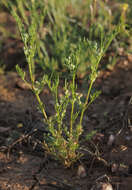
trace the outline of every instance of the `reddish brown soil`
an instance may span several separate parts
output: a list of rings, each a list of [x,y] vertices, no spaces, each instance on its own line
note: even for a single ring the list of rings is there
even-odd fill
[[[0,108],[1,112],[0,117],[0,188],[3,190],[18,190],[23,189],[28,190],[35,189],[33,190],[50,189],[90,189],[95,183],[96,179],[97,179],[105,174],[109,177],[111,183],[114,189],[127,190],[132,188],[131,179],[132,181],[132,142],[132,135],[131,124],[128,124],[128,119],[131,120],[132,111],[129,102],[132,92],[131,83],[132,85],[132,69],[130,57],[124,56],[116,66],[113,71],[106,71],[101,73],[96,83],[96,87],[102,90],[102,93],[98,99],[89,109],[85,115],[84,122],[84,128],[85,132],[89,132],[92,129],[96,129],[100,133],[95,136],[93,140],[98,147],[99,154],[98,157],[92,156],[86,151],[84,151],[84,156],[81,160],[81,164],[85,166],[87,176],[83,178],[79,178],[77,175],[77,169],[80,164],[78,163],[74,165],[72,169],[66,169],[59,163],[53,159],[46,156],[42,149],[37,148],[33,150],[33,146],[36,140],[35,137],[33,141],[28,138],[22,138],[25,132],[26,126],[30,126],[29,121],[33,122],[39,118],[40,116],[36,108],[35,99],[30,90],[26,88],[16,73],[12,72],[0,75]],[[47,89],[44,89],[42,96],[43,100],[46,101],[46,108],[51,115],[52,102]],[[95,152],[95,147],[89,142],[85,142],[82,146]],[[114,144],[108,147],[108,143],[110,134],[113,134],[115,138]],[[18,143],[17,139],[21,139]],[[22,125],[22,128],[18,127]],[[114,172],[114,167],[116,168]]]

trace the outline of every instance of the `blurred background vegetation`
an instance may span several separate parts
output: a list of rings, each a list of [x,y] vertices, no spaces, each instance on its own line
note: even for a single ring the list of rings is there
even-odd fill
[[[24,69],[27,66],[23,51],[23,44],[15,21],[11,14],[12,14],[12,8],[16,10],[23,22],[24,26],[28,29],[32,19],[32,14],[35,16],[38,29],[37,34],[38,41],[35,62],[37,66],[37,70],[43,72],[50,73],[55,70],[61,74],[64,78],[67,73],[64,66],[65,58],[69,56],[71,50],[74,50],[80,43],[80,41],[88,39],[100,43],[101,39],[101,31],[104,31],[106,35],[110,33],[119,22],[124,22],[125,26],[122,30],[121,34],[116,37],[111,46],[106,53],[106,54],[99,69],[103,69],[112,68],[117,63],[120,56],[132,53],[132,1],[130,0],[122,1],[124,0],[99,0],[101,1],[93,0],[35,0],[1,0],[0,5],[0,62],[1,72],[14,70],[16,64],[20,64]],[[79,78],[86,76],[89,71],[89,52],[84,42],[81,47],[80,60],[81,64],[77,74]],[[30,8],[33,3],[35,11],[32,13]]]

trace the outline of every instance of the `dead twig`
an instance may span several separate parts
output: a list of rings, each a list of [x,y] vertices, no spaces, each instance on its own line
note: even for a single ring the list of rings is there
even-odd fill
[[[103,162],[103,163],[107,168],[109,165],[109,164],[106,160],[99,156],[99,154],[91,152],[91,151],[85,148],[81,148],[80,147],[79,152],[82,151],[80,152],[84,151],[82,152],[87,152],[89,155],[102,162]]]
[[[38,129],[34,129],[34,130],[25,135],[23,135],[11,144],[7,147],[8,152],[7,153],[7,157],[9,160],[11,150],[15,145],[21,142],[29,137],[34,134],[37,130]]]

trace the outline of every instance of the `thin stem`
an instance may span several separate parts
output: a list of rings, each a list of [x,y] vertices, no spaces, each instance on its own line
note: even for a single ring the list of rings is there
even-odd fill
[[[58,116],[57,117],[58,129],[58,133],[60,137],[61,135],[61,120],[60,111],[57,111]],[[58,90],[56,86],[55,92],[55,96],[57,107],[59,103],[58,98]]]
[[[72,137],[73,121],[74,107],[74,101],[75,87],[75,73],[73,74],[72,87],[72,103],[71,114],[70,127],[70,136]]]
[[[71,115],[70,128],[70,134],[72,134],[73,122],[73,118],[74,106],[74,102],[72,102],[72,106]]]
[[[80,118],[80,125],[82,125],[83,116],[85,111],[86,110],[89,99],[91,90],[93,85],[94,81],[91,81],[88,91],[85,102],[83,106]]]
[[[96,8],[97,4],[96,0],[94,0],[93,5],[93,22],[95,22],[96,13],[97,7]]]
[[[48,117],[47,119],[47,115],[45,111],[44,106],[43,106],[40,98],[38,94],[35,93],[35,95],[39,104],[41,111],[46,121],[47,121]]]
[[[26,60],[28,61],[28,65],[30,78],[32,85],[33,90],[34,88],[33,89],[34,84],[34,79],[32,71],[32,64],[30,60]]]

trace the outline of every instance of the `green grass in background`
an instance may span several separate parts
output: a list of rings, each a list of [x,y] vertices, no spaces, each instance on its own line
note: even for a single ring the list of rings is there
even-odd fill
[[[104,30],[108,35],[110,31],[112,31],[115,26],[119,22],[122,11],[123,1],[111,1],[109,6],[109,2],[101,0],[102,1],[90,0],[71,0],[67,1],[63,0],[52,0],[48,1],[44,0],[33,1],[29,0],[28,1],[22,0],[7,1],[1,0],[1,6],[10,7],[12,2],[14,8],[20,16],[24,24],[27,28],[31,23],[31,14],[29,14],[31,5],[34,1],[35,7],[33,8],[37,11],[34,14],[37,25],[37,47],[36,62],[38,66],[48,73],[53,71],[55,69],[61,72],[64,70],[64,66],[65,56],[68,56],[71,50],[72,49],[76,48],[82,39],[94,40],[100,43],[100,31]],[[112,45],[111,50],[113,48],[115,53],[115,57],[118,57],[118,48],[122,47],[129,52],[131,48],[131,29],[131,6],[131,1],[127,1],[128,5],[128,9],[126,10],[124,22],[128,25],[125,27],[129,30],[125,31],[125,29],[115,40]],[[78,71],[78,76],[80,75],[84,76],[89,70],[89,62],[88,51],[85,47],[81,53],[80,59],[82,63]],[[115,62],[115,58],[109,62]],[[3,36],[5,33],[3,31]]]

